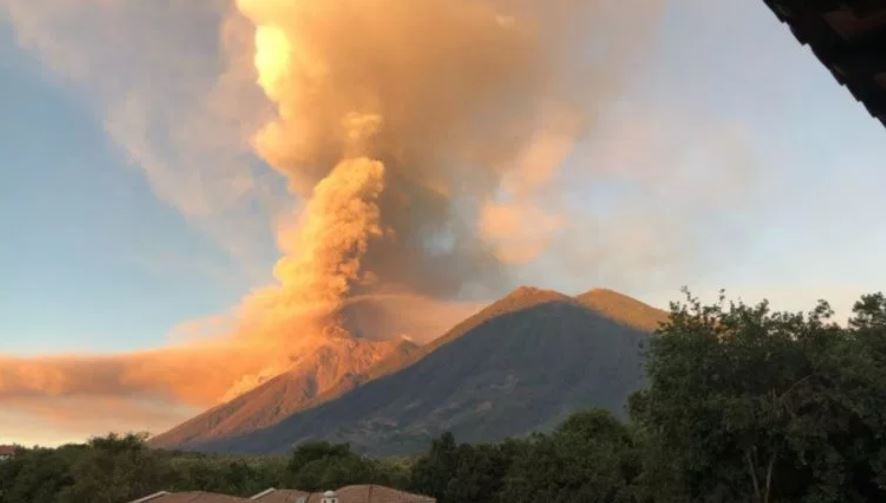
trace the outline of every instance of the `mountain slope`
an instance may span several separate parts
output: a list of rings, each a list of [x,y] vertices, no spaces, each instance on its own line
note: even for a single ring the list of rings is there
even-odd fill
[[[404,360],[419,347],[409,341],[376,341],[342,337],[330,340],[310,353],[300,357],[290,370],[271,379],[225,403],[221,404],[150,440],[150,444],[155,447],[176,447],[193,443],[242,434],[272,425],[300,410],[342,394],[370,379],[368,372],[383,360],[393,367],[398,360]]]
[[[638,313],[653,314],[656,310],[610,291],[597,291],[575,298],[549,291],[521,288],[453,328],[448,334],[410,355],[411,365],[378,378],[333,400],[296,414],[268,428],[240,436],[187,445],[191,448],[220,451],[270,452],[287,450],[297,443],[319,439],[350,443],[359,451],[379,455],[411,453],[425,448],[431,437],[450,430],[462,441],[490,441],[550,428],[575,410],[592,406],[604,407],[621,415],[628,395],[640,387],[644,381],[640,345],[650,334],[636,326],[648,327],[651,316],[638,317]]]
[[[668,319],[668,313],[659,309],[655,308],[626,295],[607,289],[594,289],[574,297],[578,302],[604,316],[643,331],[652,332]]]

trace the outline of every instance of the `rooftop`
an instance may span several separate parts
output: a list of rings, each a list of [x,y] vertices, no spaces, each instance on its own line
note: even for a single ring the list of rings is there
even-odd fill
[[[882,0],[857,0],[850,2],[843,0],[764,0],[782,21],[789,25],[796,38],[804,44],[808,45],[839,82],[850,90],[857,100],[863,103],[872,115],[886,125],[886,57],[886,6]]]
[[[299,490],[277,489],[272,488],[261,492],[249,498],[245,498],[205,492],[188,492],[172,493],[163,491],[135,500],[129,503],[245,503],[257,501],[263,503],[320,503],[323,496],[322,492],[311,493]],[[339,503],[435,503],[436,499],[377,485],[352,485],[343,487],[335,491]]]
[[[377,485],[352,485],[334,491],[339,503],[435,503],[436,499]],[[263,503],[320,503],[324,493],[308,493],[296,490],[268,490],[252,497],[252,501],[259,501]]]
[[[172,493],[165,491],[161,491],[151,495],[135,500],[129,503],[239,503],[248,502],[248,499],[220,494],[197,491],[187,492]]]
[[[304,498],[301,502],[306,503],[311,496],[311,493],[299,490],[269,489],[251,497],[250,499],[264,503],[299,503],[300,498]]]

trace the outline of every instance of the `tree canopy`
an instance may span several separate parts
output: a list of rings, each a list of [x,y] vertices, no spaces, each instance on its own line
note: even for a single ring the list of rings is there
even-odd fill
[[[664,493],[673,501],[771,502],[776,501],[886,501],[886,442],[886,368],[884,364],[886,305],[882,294],[864,297],[855,307],[854,316],[845,329],[832,321],[833,310],[823,301],[808,314],[773,312],[767,302],[754,306],[722,301],[706,306],[689,295],[685,303],[672,305],[672,316],[649,346],[647,363],[650,386],[632,397],[631,414],[646,442],[644,478],[656,501],[664,501]]]

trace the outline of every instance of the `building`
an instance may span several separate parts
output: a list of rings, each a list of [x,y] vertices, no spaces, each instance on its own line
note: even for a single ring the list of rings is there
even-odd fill
[[[252,503],[256,502],[265,503],[437,503],[434,498],[414,494],[378,485],[353,485],[343,487],[334,491],[327,491],[320,493],[312,493],[298,490],[274,489],[268,489],[249,498],[245,498],[197,491],[174,493],[163,491],[135,500],[129,503]]]
[[[251,500],[266,503],[435,503],[436,499],[425,496],[418,495],[378,485],[353,485],[343,487],[334,491],[327,491],[323,493],[310,493],[294,490],[280,490],[270,489],[252,497]]]
[[[15,456],[17,450],[16,446],[10,445],[0,445],[0,462],[5,461],[11,459]]]
[[[161,491],[136,500],[129,503],[240,503],[249,502],[249,499],[219,494],[197,491],[173,493],[165,491]]]
[[[295,503],[302,502],[306,503],[311,496],[311,493],[298,490],[280,490],[272,488],[255,495],[250,498],[250,500],[257,501],[264,503]]]
[[[857,99],[864,104],[870,113],[886,125],[886,47],[886,4],[881,0],[764,0],[780,19],[787,24],[800,42],[809,46],[818,58],[842,85],[846,86]]]

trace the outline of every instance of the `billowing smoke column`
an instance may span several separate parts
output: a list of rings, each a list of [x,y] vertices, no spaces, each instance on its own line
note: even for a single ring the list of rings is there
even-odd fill
[[[522,190],[504,195],[519,199],[550,176],[551,161],[543,156],[532,166],[520,166],[520,158],[531,140],[549,144],[551,135],[561,139],[559,157],[583,124],[581,96],[595,92],[577,86],[575,67],[564,65],[570,34],[569,17],[591,9],[590,2],[507,2],[468,0],[317,0],[313,1],[239,0],[238,9],[255,24],[255,60],[259,84],[277,108],[277,115],[255,134],[253,144],[262,158],[288,178],[291,192],[310,201],[293,237],[280,240],[287,255],[274,271],[282,286],[262,292],[249,302],[271,305],[283,315],[315,301],[334,308],[350,295],[394,291],[438,297],[451,296],[473,286],[493,287],[503,274],[495,237],[496,221],[509,219],[521,201],[500,205],[493,198],[503,190],[502,180],[509,172],[520,179]],[[548,218],[541,211],[520,209],[522,214]],[[532,227],[539,220],[515,222]]]

